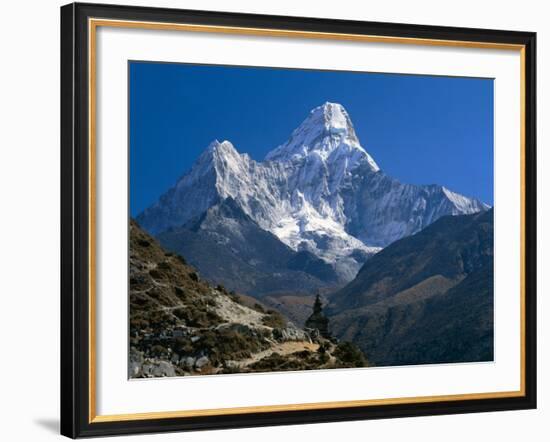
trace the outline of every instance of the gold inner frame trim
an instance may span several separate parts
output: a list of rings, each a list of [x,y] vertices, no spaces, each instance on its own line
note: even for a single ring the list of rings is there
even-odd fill
[[[89,340],[89,423],[209,416],[234,415],[253,413],[268,413],[286,411],[311,410],[419,403],[520,397],[525,396],[525,335],[526,331],[525,318],[525,151],[525,108],[526,104],[525,75],[525,45],[515,44],[401,37],[272,29],[137,21],[89,18],[88,23],[88,50],[89,136],[89,235]],[[120,414],[104,415],[96,415],[96,285],[95,281],[96,269],[96,42],[97,30],[99,26],[108,27],[244,35],[334,40],[378,43],[489,49],[518,51],[520,55],[520,190],[521,227],[520,238],[520,390],[514,391],[392,398],[258,406]]]
[[[208,409],[166,412],[153,412],[111,415],[97,416],[90,422],[101,422],[124,421],[154,419],[226,415],[234,415],[263,412],[297,411],[304,410],[319,410],[331,408],[357,407],[381,405],[410,404],[416,404],[429,402],[456,401],[471,398],[470,396],[476,396],[475,399],[490,399],[499,398],[518,397],[524,395],[519,391],[513,391],[512,392],[482,393],[474,395],[447,395],[380,399],[345,401],[277,405],[212,409]]]

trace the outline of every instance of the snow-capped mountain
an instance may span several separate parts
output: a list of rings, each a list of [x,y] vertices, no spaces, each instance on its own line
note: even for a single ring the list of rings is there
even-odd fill
[[[358,140],[349,115],[340,104],[326,103],[311,111],[307,118],[292,134],[288,141],[270,152],[262,162],[255,161],[246,154],[240,154],[229,141],[213,141],[188,172],[153,205],[140,214],[136,220],[149,232],[157,234],[171,227],[180,226],[227,198],[232,198],[241,209],[263,229],[273,234],[294,250],[306,250],[334,265],[344,281],[352,279],[366,258],[397,239],[417,232],[444,215],[468,214],[486,210],[488,206],[479,201],[456,194],[441,186],[420,186],[403,184],[385,175]]]

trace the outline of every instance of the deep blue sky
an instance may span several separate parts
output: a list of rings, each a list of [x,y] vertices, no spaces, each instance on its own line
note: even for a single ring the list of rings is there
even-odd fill
[[[213,139],[230,140],[239,152],[247,152],[253,159],[262,160],[266,153],[287,140],[292,132],[306,117],[311,109],[327,101],[340,103],[347,109],[363,147],[371,154],[383,171],[403,182],[419,184],[441,184],[464,195],[476,197],[489,204],[493,205],[493,80],[481,79],[259,68],[186,65],[182,64],[129,62],[130,92],[130,210],[133,217],[154,202],[185,173]]]

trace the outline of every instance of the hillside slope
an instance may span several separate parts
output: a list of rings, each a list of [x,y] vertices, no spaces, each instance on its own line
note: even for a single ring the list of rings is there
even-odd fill
[[[229,292],[223,286],[213,287],[201,279],[194,268],[188,265],[182,257],[162,249],[155,239],[146,234],[133,219],[130,224],[130,348],[128,372],[130,378],[177,376],[205,374],[312,369],[365,366],[367,362],[359,351],[345,343],[338,344],[299,329],[287,321],[278,312],[266,310],[263,306]]]
[[[375,365],[388,365],[493,360],[493,210],[477,214],[442,218],[416,235],[397,241],[367,261],[355,279],[340,291],[332,295],[329,311],[335,335],[342,339],[352,341],[364,351]]]

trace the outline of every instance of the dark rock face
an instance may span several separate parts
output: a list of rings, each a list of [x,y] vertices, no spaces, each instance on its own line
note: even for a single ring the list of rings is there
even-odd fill
[[[228,289],[255,296],[262,296],[270,293],[283,291],[306,292],[328,284],[333,284],[338,277],[330,265],[306,251],[296,252],[284,244],[274,235],[260,228],[235,202],[232,198],[227,198],[184,226],[170,229],[157,236],[164,247],[186,257],[192,265],[198,269],[201,275],[213,284],[221,283]]]
[[[332,296],[328,312],[334,334],[339,338],[352,341],[369,355],[369,360],[376,365],[397,365],[452,362],[488,361],[493,359],[493,210],[477,214],[442,218],[416,235],[397,241],[366,262],[354,281]]]

